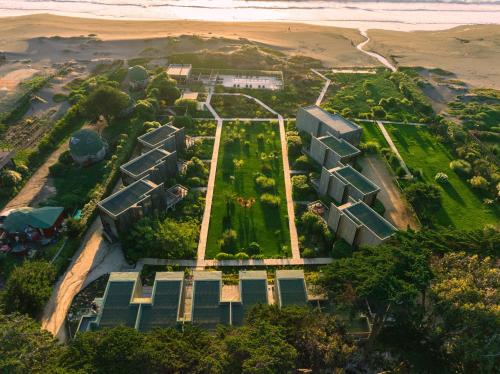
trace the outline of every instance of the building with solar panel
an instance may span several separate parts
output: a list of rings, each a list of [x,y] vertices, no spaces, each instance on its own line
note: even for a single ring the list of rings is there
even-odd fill
[[[342,165],[331,169],[323,168],[322,169],[318,190],[319,194],[323,196],[330,196],[336,203],[343,204],[351,200],[364,202],[368,205],[372,205],[375,201],[377,194],[381,189],[355,169],[349,165],[345,166]]]
[[[81,318],[77,332],[93,331],[103,328],[110,328],[118,326],[125,326],[133,328],[139,331],[147,331],[154,328],[165,327],[174,327],[182,321],[180,317],[182,313],[182,294],[184,287],[184,272],[160,272],[156,273],[151,295],[144,295],[142,286],[138,272],[111,272],[103,297],[94,301],[94,312]]]
[[[171,152],[183,150],[186,146],[185,129],[176,127],[171,123],[159,127],[138,137],[138,141],[141,147],[143,153],[159,147]]]

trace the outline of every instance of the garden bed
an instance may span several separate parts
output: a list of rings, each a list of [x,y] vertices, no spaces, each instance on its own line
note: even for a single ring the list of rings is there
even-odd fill
[[[290,240],[285,191],[283,167],[279,130],[276,123],[226,123],[223,128],[218,163],[206,253],[206,258],[213,258],[220,252],[235,254],[240,252],[267,257],[280,257],[289,256]],[[265,193],[274,196],[279,205],[273,206],[260,200]],[[226,240],[225,246],[220,244],[224,233],[232,230],[234,238]],[[261,251],[248,251],[251,242],[259,243]],[[270,182],[263,188],[258,186],[256,180],[257,176],[265,176],[259,181]]]

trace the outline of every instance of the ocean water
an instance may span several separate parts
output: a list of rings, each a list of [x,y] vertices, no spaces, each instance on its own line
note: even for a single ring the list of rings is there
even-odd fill
[[[38,13],[48,13],[74,16],[113,19],[161,19],[174,20],[179,19],[217,21],[261,21],[298,22],[345,27],[390,29],[397,30],[424,30],[443,29],[466,24],[500,24],[500,0],[442,0],[398,1],[394,0],[369,2],[365,1],[269,1],[215,0],[56,0],[49,1],[38,0],[0,0],[0,16],[11,16]]]

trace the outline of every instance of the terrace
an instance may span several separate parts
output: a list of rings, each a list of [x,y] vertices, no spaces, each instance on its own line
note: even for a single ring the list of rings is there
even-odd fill
[[[155,148],[162,147],[168,151],[171,152],[184,148],[185,143],[184,129],[179,129],[175,127],[170,124],[166,124],[151,131],[138,137],[138,141],[146,151],[148,151]]]
[[[385,239],[393,235],[396,230],[390,223],[369,207],[365,204],[360,202],[347,207],[344,211],[348,213],[351,218],[358,221],[377,235],[380,239]]]
[[[171,160],[170,165],[170,174],[175,174],[177,158],[175,153],[169,152],[160,148],[156,148],[139,156],[123,165],[120,168],[122,175],[126,177],[121,179],[130,179],[134,181],[140,179],[151,173],[154,168],[164,163],[169,159]]]
[[[360,154],[360,150],[353,146],[349,143],[342,139],[337,138],[332,135],[328,135],[323,137],[318,138],[321,142],[325,144],[328,148],[338,154],[342,157],[353,156]]]

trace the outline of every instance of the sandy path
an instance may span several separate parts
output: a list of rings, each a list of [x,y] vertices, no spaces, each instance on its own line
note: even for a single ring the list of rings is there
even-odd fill
[[[368,37],[367,32],[366,30],[360,30],[360,34],[366,38],[366,40],[356,45],[356,48],[360,51],[376,59],[381,63],[392,71],[394,72],[398,69],[392,64],[384,57],[378,53],[365,50],[364,47],[370,42],[370,38]]]
[[[381,188],[377,198],[382,202],[386,209],[384,216],[386,218],[399,229],[405,230],[409,227],[416,230],[419,227],[414,215],[407,205],[405,200],[400,191],[393,181],[393,177],[388,170],[384,162],[376,156],[368,156],[358,159],[362,167],[364,175]]]
[[[101,275],[113,271],[120,271],[125,264],[122,254],[120,257],[121,247],[114,245],[112,246],[102,238],[102,225],[100,219],[96,218],[82,240],[82,244],[80,248],[73,258],[74,259],[64,275],[59,279],[45,308],[42,319],[42,328],[47,330],[61,341],[67,341],[67,333],[65,328],[66,316],[74,297],[84,286],[88,284],[88,279],[94,280]]]
[[[39,203],[55,193],[55,188],[51,185],[49,175],[49,168],[58,161],[59,156],[68,149],[68,145],[66,141],[62,146],[52,153],[45,163],[37,170],[27,182],[18,194],[8,203],[4,209],[5,210],[29,206],[35,206]]]

